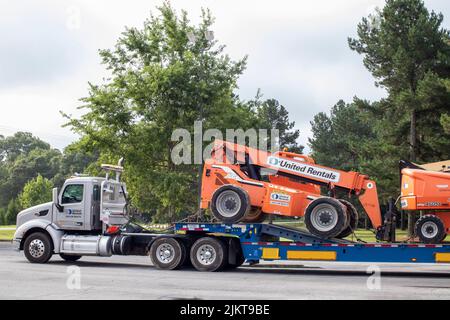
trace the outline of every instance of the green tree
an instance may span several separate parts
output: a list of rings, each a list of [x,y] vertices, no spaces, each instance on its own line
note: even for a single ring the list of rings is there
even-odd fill
[[[23,188],[26,182],[40,174],[49,179],[53,178],[60,171],[60,165],[61,153],[57,150],[51,148],[49,144],[34,136],[30,133],[22,132],[18,132],[13,135],[8,137],[0,137],[0,207],[6,207],[12,198],[16,198]]]
[[[370,118],[359,109],[356,103],[347,104],[341,99],[337,104],[333,106],[329,115],[322,112],[316,115],[311,123],[312,129],[312,138],[309,139],[309,144],[312,150],[312,155],[317,162],[327,166],[339,168],[347,171],[360,169],[361,161],[365,156],[365,142],[372,140],[375,136],[370,122]]]
[[[446,133],[450,133],[450,114],[442,114],[441,119],[441,124],[443,127]]]
[[[9,199],[17,196],[22,190],[26,182],[38,176],[39,174],[48,179],[52,179],[60,170],[61,153],[55,149],[34,149],[27,155],[20,155],[13,163],[8,166],[8,176],[4,184],[4,195]]]
[[[44,203],[51,201],[52,197],[52,193],[53,185],[51,181],[45,178],[39,174],[37,177],[27,182],[18,198],[19,203],[22,208],[27,208]]]
[[[70,144],[65,148],[60,159],[60,165],[59,169],[51,179],[52,183],[59,188],[61,187],[66,179],[75,174],[89,174],[95,176],[101,175],[100,168],[101,163],[98,162],[100,158],[100,152],[96,149],[91,149],[86,146],[87,140],[88,139],[82,138],[81,139]]]
[[[22,209],[19,202],[18,198],[14,198],[10,200],[7,206],[5,216],[5,224],[15,224],[17,215]]]
[[[424,81],[428,81],[431,73],[437,78],[448,76],[449,66],[449,31],[441,27],[443,15],[428,11],[421,0],[387,0],[385,6],[375,14],[363,19],[358,26],[358,39],[349,39],[350,48],[363,55],[364,59],[364,64],[377,80],[377,84],[387,89],[389,96],[385,104],[379,104],[383,108],[391,108],[395,110],[389,120],[391,125],[386,125],[385,130],[395,127],[392,134],[401,134],[400,148],[409,149],[409,159],[413,161],[421,160],[421,156],[427,154],[423,143],[427,138],[423,129],[419,127],[419,123],[425,118],[441,110],[441,106],[429,105],[425,108],[421,99],[419,91]],[[443,131],[435,130],[434,135],[438,135]],[[410,128],[405,136],[405,126]]]
[[[50,145],[47,143],[27,132],[16,132],[13,136],[5,137],[0,135],[0,161],[6,161],[11,163],[16,160],[18,156],[22,155],[26,155],[33,150],[37,149],[41,149],[46,150],[50,149]]]
[[[6,213],[6,209],[2,207],[0,207],[0,225],[6,225],[7,223]]]
[[[383,202],[398,193],[398,158],[391,156],[395,148],[395,144],[385,143],[383,136],[383,121],[373,115],[373,109],[378,110],[377,104],[355,98],[354,102],[347,104],[341,100],[332,108],[330,114],[320,113],[316,115],[311,123],[312,129],[312,136],[309,140],[313,158],[320,164],[347,171],[356,171],[368,175],[377,182],[380,199]]]
[[[171,152],[176,143],[171,138],[173,131],[181,127],[193,133],[194,121],[202,120],[204,129],[213,128],[219,129],[245,127],[245,108],[233,94],[238,76],[243,72],[246,60],[232,61],[223,51],[224,47],[206,37],[213,21],[209,11],[203,10],[200,25],[191,25],[184,10],[179,16],[167,2],[158,8],[159,14],[146,20],[142,29],[130,28],[123,33],[113,50],[100,50],[105,67],[111,72],[111,78],[100,85],[90,84],[90,91],[82,106],[87,112],[80,119],[70,118],[69,125],[88,140],[91,150],[100,150],[103,155],[113,160],[125,155],[126,179],[133,203],[141,210],[153,213],[169,221],[196,207],[196,195],[199,168],[191,165],[175,165],[171,160]]]
[[[278,130],[279,138],[279,148],[282,149],[286,147],[289,151],[301,154],[303,152],[304,146],[298,144],[297,140],[300,135],[300,130],[294,129],[295,125],[295,122],[289,120],[289,113],[285,107],[279,103],[279,101],[275,99],[268,99],[264,101],[260,101],[260,95],[258,91],[256,99],[250,102],[255,110],[256,110],[257,116],[260,122],[259,128],[272,129]]]

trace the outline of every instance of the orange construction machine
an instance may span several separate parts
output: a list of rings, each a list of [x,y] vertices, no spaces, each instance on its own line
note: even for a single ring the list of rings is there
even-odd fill
[[[450,232],[450,161],[446,161],[422,165],[418,165],[407,161],[400,161],[401,179],[401,206],[402,210],[419,210],[426,213],[417,221],[415,227],[415,233],[423,243],[440,243]]]
[[[304,217],[307,229],[313,234],[322,238],[342,238],[350,235],[357,225],[358,213],[354,206],[346,200],[336,198],[336,191],[342,191],[358,197],[374,228],[380,231],[383,227],[376,185],[368,176],[355,172],[347,172],[318,165],[308,156],[282,151],[272,153],[225,141],[216,140],[211,151],[211,158],[205,161],[202,182],[201,208],[210,208],[214,216],[219,220],[227,223],[248,222],[261,222],[269,214],[294,217]],[[322,195],[319,187],[325,187],[328,191],[328,195]]]

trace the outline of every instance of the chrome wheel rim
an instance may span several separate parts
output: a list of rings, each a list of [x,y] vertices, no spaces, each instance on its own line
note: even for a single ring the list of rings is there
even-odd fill
[[[29,251],[30,255],[34,258],[39,258],[43,256],[45,252],[45,245],[42,240],[38,239],[35,239],[31,241],[29,247]]]
[[[241,200],[238,194],[234,191],[230,190],[226,190],[221,193],[218,197],[216,202],[217,206],[216,207],[218,211],[223,217],[227,217],[228,218],[233,217],[238,214],[239,211],[241,207]]]
[[[207,244],[206,244],[204,245],[203,245],[198,248],[196,256],[198,261],[203,265],[210,265],[215,261],[217,254],[216,255],[216,250],[211,245]]]
[[[156,256],[158,261],[162,263],[167,264],[173,261],[175,255],[175,251],[174,247],[171,244],[165,243],[158,246],[156,252]]]

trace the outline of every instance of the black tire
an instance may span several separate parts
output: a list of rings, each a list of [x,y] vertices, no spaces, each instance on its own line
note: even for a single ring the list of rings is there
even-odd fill
[[[335,238],[337,236],[347,227],[347,217],[345,205],[333,198],[327,198],[319,198],[311,202],[307,208],[304,217],[307,229],[313,234],[323,239]]]
[[[339,199],[340,202],[346,206],[347,211],[347,215],[348,225],[337,237],[338,238],[344,238],[352,234],[357,228],[359,217],[357,210],[350,202],[342,199]]]
[[[200,271],[204,271],[211,272],[220,270],[227,265],[228,255],[228,251],[225,244],[220,240],[215,238],[209,237],[204,237],[199,239],[195,242],[191,248],[190,255],[190,259],[192,264],[196,270]]]
[[[250,204],[249,197],[246,191],[238,187],[231,185],[226,185],[217,189],[214,193],[211,202],[211,210],[215,218],[222,222],[229,223],[236,223],[242,220],[248,213],[251,207]]]
[[[29,235],[25,240],[23,248],[25,256],[29,262],[34,263],[44,263],[48,262],[51,257],[53,253],[53,246],[52,242],[50,238],[46,233],[40,232],[36,232]]]
[[[244,217],[242,220],[242,222],[251,223],[261,223],[266,219],[267,215],[263,212],[262,212],[261,208],[252,208]]]
[[[434,215],[424,215],[416,222],[415,229],[415,233],[419,238],[422,243],[430,244],[434,244],[441,243],[445,237],[446,233],[444,224],[440,218]]]
[[[74,262],[79,260],[82,256],[76,255],[70,255],[62,253],[59,254],[62,259],[69,262]]]
[[[174,238],[157,238],[152,244],[150,248],[150,257],[155,267],[159,269],[166,270],[172,270],[177,269],[181,267],[185,264],[187,255],[185,246],[183,242],[178,240]]]

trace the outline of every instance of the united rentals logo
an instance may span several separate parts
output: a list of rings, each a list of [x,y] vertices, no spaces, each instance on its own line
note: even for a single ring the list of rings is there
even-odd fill
[[[340,178],[340,173],[322,168],[316,167],[308,164],[304,164],[297,162],[287,160],[271,156],[272,157],[268,157],[267,163],[271,166],[288,171],[299,173],[303,175],[331,182],[339,182]]]

